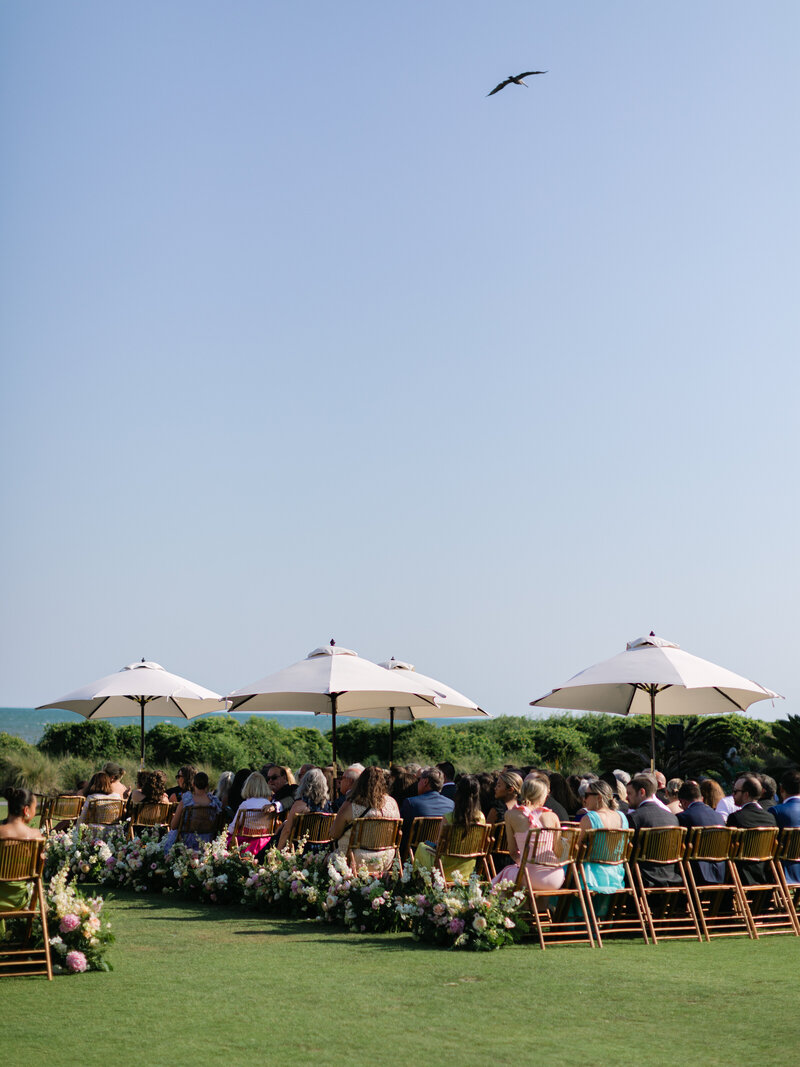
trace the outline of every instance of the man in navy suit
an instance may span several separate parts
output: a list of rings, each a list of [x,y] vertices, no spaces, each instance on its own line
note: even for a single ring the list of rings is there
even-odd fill
[[[404,848],[408,847],[411,828],[414,818],[443,816],[454,809],[454,801],[442,795],[441,790],[444,783],[444,774],[436,767],[428,767],[421,772],[417,785],[418,795],[405,798],[399,811],[403,820],[403,834]]]
[[[762,792],[761,782],[752,775],[743,775],[735,782],[732,794],[735,802],[740,805],[739,809],[728,816],[727,825],[745,829],[760,827],[777,827],[775,816],[764,810],[758,802]],[[759,885],[770,881],[771,877],[765,864],[761,862],[741,861],[736,864],[742,881],[745,886]]]
[[[770,808],[769,813],[773,815],[779,827],[800,827],[800,771],[795,770],[786,771],[781,780],[779,790],[782,802]],[[782,864],[788,883],[800,883],[800,862]]]
[[[655,796],[657,784],[655,778],[648,774],[635,776],[626,787],[627,800],[631,810],[627,816],[629,824],[635,830],[654,827],[678,826],[678,820],[674,814],[656,802]],[[644,885],[650,888],[681,884],[682,880],[675,864],[660,864],[648,862],[639,862],[638,866]]]
[[[677,796],[682,809],[677,815],[678,823],[688,829],[697,826],[725,826],[725,818],[703,802],[700,788],[695,781],[686,780],[679,789]],[[697,883],[709,885],[719,884],[725,880],[725,862],[696,861],[692,863],[692,871]]]

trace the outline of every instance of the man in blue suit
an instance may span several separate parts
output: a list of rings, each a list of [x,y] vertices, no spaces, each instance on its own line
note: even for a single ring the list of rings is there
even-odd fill
[[[782,802],[770,808],[769,812],[774,816],[779,827],[800,827],[800,771],[795,770],[786,771],[781,780],[779,790]],[[800,862],[783,864],[786,877],[788,883],[800,883]]]
[[[689,828],[700,826],[725,826],[725,818],[719,813],[703,802],[700,788],[696,782],[687,780],[680,787],[677,796],[682,809],[677,815],[679,825]],[[692,863],[692,872],[698,884],[714,885],[725,881],[725,862],[696,861]]]
[[[414,818],[443,816],[454,809],[454,801],[442,795],[441,790],[444,783],[444,774],[436,767],[428,767],[421,772],[417,785],[417,795],[406,798],[401,805],[400,812],[403,822],[403,836],[404,848],[408,847],[411,828]]]

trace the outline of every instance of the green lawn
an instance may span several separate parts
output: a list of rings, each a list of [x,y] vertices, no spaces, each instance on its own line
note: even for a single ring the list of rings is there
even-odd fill
[[[797,980],[800,975],[800,939],[777,935],[755,944],[738,938],[705,945],[683,942],[648,948],[641,943],[608,944],[602,951],[576,946],[540,950],[528,944],[488,954],[458,953],[420,946],[404,935],[356,936],[311,923],[269,919],[242,909],[216,909],[136,895],[121,895],[106,905],[118,939],[109,956],[114,972],[45,979],[2,979],[2,1060],[16,1067],[127,1064],[197,1065],[218,1059],[228,1067],[295,1060],[332,1064],[417,1062],[421,1055],[435,1064],[518,1062],[560,1064],[633,1058],[638,1067],[674,1060],[727,1066],[755,1052],[760,1062],[792,1060],[800,1043]]]

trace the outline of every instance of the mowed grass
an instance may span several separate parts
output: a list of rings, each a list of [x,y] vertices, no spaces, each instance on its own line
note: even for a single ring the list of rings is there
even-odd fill
[[[210,908],[158,898],[122,894],[106,905],[118,939],[110,954],[115,971],[54,979],[2,979],[2,1059],[12,1067],[127,1064],[193,1065],[221,1056],[228,1067],[289,1061],[350,1065],[354,1062],[397,1064],[418,1062],[420,1052],[438,1064],[515,1062],[561,1064],[625,1057],[644,1067],[676,1059],[726,1065],[757,1051],[759,1061],[796,1061],[800,1044],[797,980],[800,975],[800,939],[777,935],[755,943],[737,938],[702,944],[684,942],[648,947],[639,942],[609,944],[602,950],[575,945],[542,951],[528,944],[485,954],[456,953],[419,945],[405,935],[357,936],[313,923],[269,919],[244,909]]]

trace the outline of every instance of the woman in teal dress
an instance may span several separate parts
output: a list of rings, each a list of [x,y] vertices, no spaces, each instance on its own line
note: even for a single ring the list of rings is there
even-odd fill
[[[629,825],[626,816],[617,809],[616,799],[610,786],[602,780],[591,781],[584,798],[586,813],[579,822],[582,830],[612,830],[627,829]],[[591,892],[603,895],[611,895],[625,887],[625,871],[623,863],[587,863],[583,865],[585,881],[584,887]],[[595,911],[599,915],[608,909],[609,901],[605,900],[595,904]],[[607,858],[611,861],[621,859],[624,849],[624,845],[618,856],[609,854]]]

